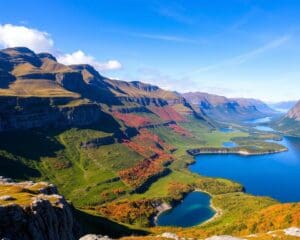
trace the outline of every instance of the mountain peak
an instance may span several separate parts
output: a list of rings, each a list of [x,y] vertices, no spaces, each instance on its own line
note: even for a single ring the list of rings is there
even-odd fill
[[[35,53],[33,51],[26,47],[13,47],[11,48],[7,48],[2,50],[2,52],[6,53],[10,55],[18,55],[22,54],[23,56],[23,54],[30,55],[35,55]]]
[[[52,55],[48,53],[43,53],[45,52],[41,53],[40,53],[36,55],[40,58],[47,58],[52,60],[56,62],[57,62],[57,59]]]

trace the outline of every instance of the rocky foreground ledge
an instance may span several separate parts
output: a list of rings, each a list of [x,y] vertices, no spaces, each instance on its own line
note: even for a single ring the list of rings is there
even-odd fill
[[[51,184],[44,182],[35,183],[31,182],[26,182],[16,183],[9,179],[6,179],[0,176],[0,239],[8,239],[12,240],[17,239],[30,240],[35,239],[44,240],[42,239],[53,240],[68,240],[79,239],[79,227],[74,220],[71,207],[63,196],[59,195],[55,186]]]

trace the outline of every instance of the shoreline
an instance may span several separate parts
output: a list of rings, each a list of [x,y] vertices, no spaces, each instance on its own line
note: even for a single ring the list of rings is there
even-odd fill
[[[223,212],[223,210],[214,206],[213,202],[212,201],[213,195],[206,191],[198,189],[195,189],[187,194],[187,195],[193,192],[201,192],[209,195],[210,197],[210,201],[209,206],[215,213],[212,217],[199,224],[198,224],[194,226],[199,226],[207,223],[212,221],[221,216],[222,216]],[[160,215],[165,212],[175,207],[183,201],[186,196],[182,199],[182,200],[173,206],[170,204],[164,202],[155,208],[159,211],[158,212],[153,218],[153,222],[155,227],[159,227],[161,226],[157,225],[157,220]],[[166,227],[168,226],[164,226],[162,227]],[[192,227],[194,227],[193,225]]]
[[[200,189],[196,189],[193,191],[202,192],[208,194],[210,197],[210,206],[215,212],[215,213],[212,217],[201,223],[195,226],[198,226],[203,225],[212,221],[223,215],[223,210],[219,208],[215,207],[212,201],[214,196],[208,192]]]
[[[195,149],[187,150],[186,152],[191,156],[195,157],[201,155],[211,154],[211,155],[215,154],[219,154],[224,155],[231,154],[245,156],[253,156],[266,155],[279,153],[288,151],[289,149],[285,147],[284,149],[274,150],[270,151],[256,152],[250,152],[245,149],[246,150],[239,150],[232,148],[222,148],[200,149]],[[193,192],[200,192],[208,194],[210,197],[210,202],[209,206],[215,213],[212,217],[201,223],[194,226],[200,226],[208,223],[213,221],[223,215],[223,210],[214,206],[213,201],[212,202],[214,195],[204,190],[198,189],[194,189],[194,190],[188,193],[189,194]],[[152,221],[155,227],[158,227],[157,222],[158,217],[163,213],[175,207],[183,201],[187,194],[176,204],[169,204],[165,202],[163,202],[158,206],[156,208],[159,212],[154,216]],[[195,163],[195,159],[194,157],[194,161],[187,165],[191,165]]]
[[[224,155],[231,154],[245,156],[253,156],[266,155],[279,153],[288,151],[288,148],[281,149],[277,150],[268,151],[256,152],[250,152],[246,150],[240,150],[225,148],[221,148],[217,149],[212,149],[211,150],[205,149],[195,149],[187,150],[187,153],[192,156],[195,157],[201,155],[206,155],[219,154]]]
[[[172,205],[165,202],[162,202],[161,204],[156,207],[156,208],[158,211],[157,215],[156,213],[155,216],[154,216],[152,221],[154,225],[154,226],[158,226],[157,223],[158,217],[163,213],[173,208],[175,206],[172,206]]]

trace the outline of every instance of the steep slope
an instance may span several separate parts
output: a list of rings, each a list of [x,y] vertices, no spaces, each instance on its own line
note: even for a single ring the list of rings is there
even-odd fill
[[[280,119],[278,121],[274,122],[273,126],[284,133],[288,135],[295,136],[300,136],[300,101],[291,109],[290,109],[286,115]]]
[[[203,111],[206,114],[212,118],[219,121],[231,122],[236,121],[243,121],[263,117],[277,113],[261,101],[256,99],[238,98],[227,98],[223,96],[199,92],[191,92],[182,94],[188,101],[196,107],[200,107]]]
[[[179,94],[169,91],[162,90],[159,87],[139,82],[126,82],[107,79],[99,74],[92,66],[86,65],[76,65],[66,66],[57,62],[55,58],[51,55],[46,53],[37,54],[26,48],[13,48],[5,49],[0,52],[0,98],[1,104],[0,125],[2,130],[17,129],[23,129],[37,127],[52,126],[56,127],[77,126],[87,125],[101,121],[101,118],[105,115],[102,110],[101,104],[104,104],[110,108],[110,111],[140,111],[143,107],[157,116],[167,121],[176,120],[182,121],[185,119],[180,115],[193,115],[203,120],[207,120],[202,113],[193,109]],[[81,120],[77,116],[83,116]]]
[[[223,142],[229,141],[233,138],[248,140],[247,133],[237,131],[226,134],[215,131],[212,121],[199,106],[195,107],[178,93],[164,90],[159,87],[139,82],[127,82],[108,79],[98,73],[93,67],[84,64],[68,66],[58,63],[54,57],[46,53],[37,54],[26,48],[11,48],[0,51],[1,86],[0,95],[0,175],[18,180],[40,180],[53,182],[68,200],[72,201],[78,212],[77,216],[81,224],[89,229],[91,233],[109,234],[114,237],[137,234],[145,234],[145,227],[153,226],[153,221],[161,206],[166,203],[174,205],[182,200],[185,195],[192,191],[201,189],[211,194],[213,201],[222,198],[218,203],[226,213],[220,218],[221,222],[218,229],[212,228],[208,231],[199,226],[203,236],[214,233],[222,233],[224,226],[230,230],[226,219],[230,219],[236,224],[250,212],[255,212],[266,206],[278,203],[273,200],[246,195],[241,185],[225,179],[210,178],[190,173],[186,168],[194,159],[187,155],[187,150],[207,146],[221,147]],[[276,144],[264,143],[263,147],[270,148]],[[261,142],[251,142],[252,148]],[[153,228],[146,228],[148,232]],[[159,231],[158,227],[152,231]]]
[[[0,239],[22,239],[26,240],[33,239],[47,239],[76,240],[80,235],[80,229],[73,216],[72,208],[62,196],[57,193],[56,187],[50,184],[43,182],[36,183],[30,182],[24,182],[16,183],[11,181],[11,180],[0,177]]]

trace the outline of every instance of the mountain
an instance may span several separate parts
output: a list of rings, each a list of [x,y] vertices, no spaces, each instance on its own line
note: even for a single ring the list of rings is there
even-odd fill
[[[203,112],[213,119],[220,121],[230,122],[237,121],[243,121],[252,119],[256,118],[260,118],[274,114],[276,114],[276,111],[270,108],[268,105],[261,101],[256,99],[240,98],[228,98],[221,96],[200,92],[190,92],[182,94],[195,108],[201,108]]]
[[[108,117],[111,113],[104,112],[101,104],[109,105],[111,112],[130,111],[137,110],[137,105],[141,108],[150,107],[155,114],[159,116],[163,115],[164,120],[171,120],[170,116],[176,115],[178,119],[183,119],[179,112],[186,114],[193,114],[203,119],[206,117],[198,111],[194,110],[180,95],[173,92],[163,90],[158,87],[138,82],[126,82],[107,79],[99,74],[91,65],[76,65],[66,66],[57,62],[54,56],[47,53],[36,54],[27,48],[10,48],[0,51],[0,81],[1,85],[0,92],[0,107],[1,111],[0,118],[0,130],[26,129],[49,126],[56,127],[81,126],[96,123],[99,119]],[[127,110],[130,106],[131,110]]]
[[[300,101],[296,103],[294,107],[289,110],[282,118],[273,123],[273,126],[284,133],[288,135],[296,136],[300,136]]]
[[[187,150],[212,147],[220,148],[223,142],[230,141],[233,136],[243,150],[259,153],[271,152],[282,147],[275,143],[260,142],[254,132],[248,138],[244,132],[238,131],[233,134],[224,134],[218,131],[209,115],[204,110],[207,105],[192,104],[181,94],[138,81],[128,82],[110,79],[103,76],[91,66],[84,64],[67,66],[60,63],[49,53],[35,53],[26,47],[4,49],[0,51],[0,175],[18,181],[52,182],[74,207],[74,217],[85,233],[108,235],[114,238],[150,234],[145,240],[162,233],[162,228],[153,226],[157,215],[168,206],[176,206],[188,193],[200,189],[209,193],[216,209],[221,209],[223,213],[209,225],[186,229],[188,236],[204,238],[209,236],[232,233],[238,236],[288,227],[297,225],[298,205],[283,205],[269,198],[254,196],[244,193],[241,185],[226,179],[205,177],[188,171],[187,166],[195,161]],[[61,230],[64,221],[56,221],[54,217],[64,213],[59,196],[39,196],[59,203],[55,210],[50,206],[40,215],[31,202],[39,193],[40,183],[29,189],[18,186],[11,189],[2,188],[0,183],[0,213],[7,213],[7,208],[3,210],[2,206],[8,201],[20,200],[7,207],[12,210],[19,209],[25,219],[38,213],[37,223]],[[217,96],[214,100],[229,111],[247,114],[251,111],[261,113],[254,106]],[[7,222],[12,230],[19,215],[12,215],[2,223],[0,218],[0,239],[6,230]],[[274,212],[274,208],[278,210],[274,217],[276,225],[268,225],[269,214]],[[16,222],[17,226],[28,233],[26,222]],[[263,139],[269,138],[270,134],[259,136]],[[211,99],[203,102],[213,106]],[[51,223],[42,219],[49,216]],[[247,224],[243,224],[243,219],[250,219]],[[223,117],[221,109],[216,116]],[[68,231],[74,228],[70,223]],[[49,215],[52,210],[58,213]],[[251,219],[250,214],[256,217]]]
[[[267,104],[274,109],[276,109],[278,111],[283,112],[287,112],[293,107],[294,107],[297,102],[298,101],[286,101],[282,102],[272,103]]]

